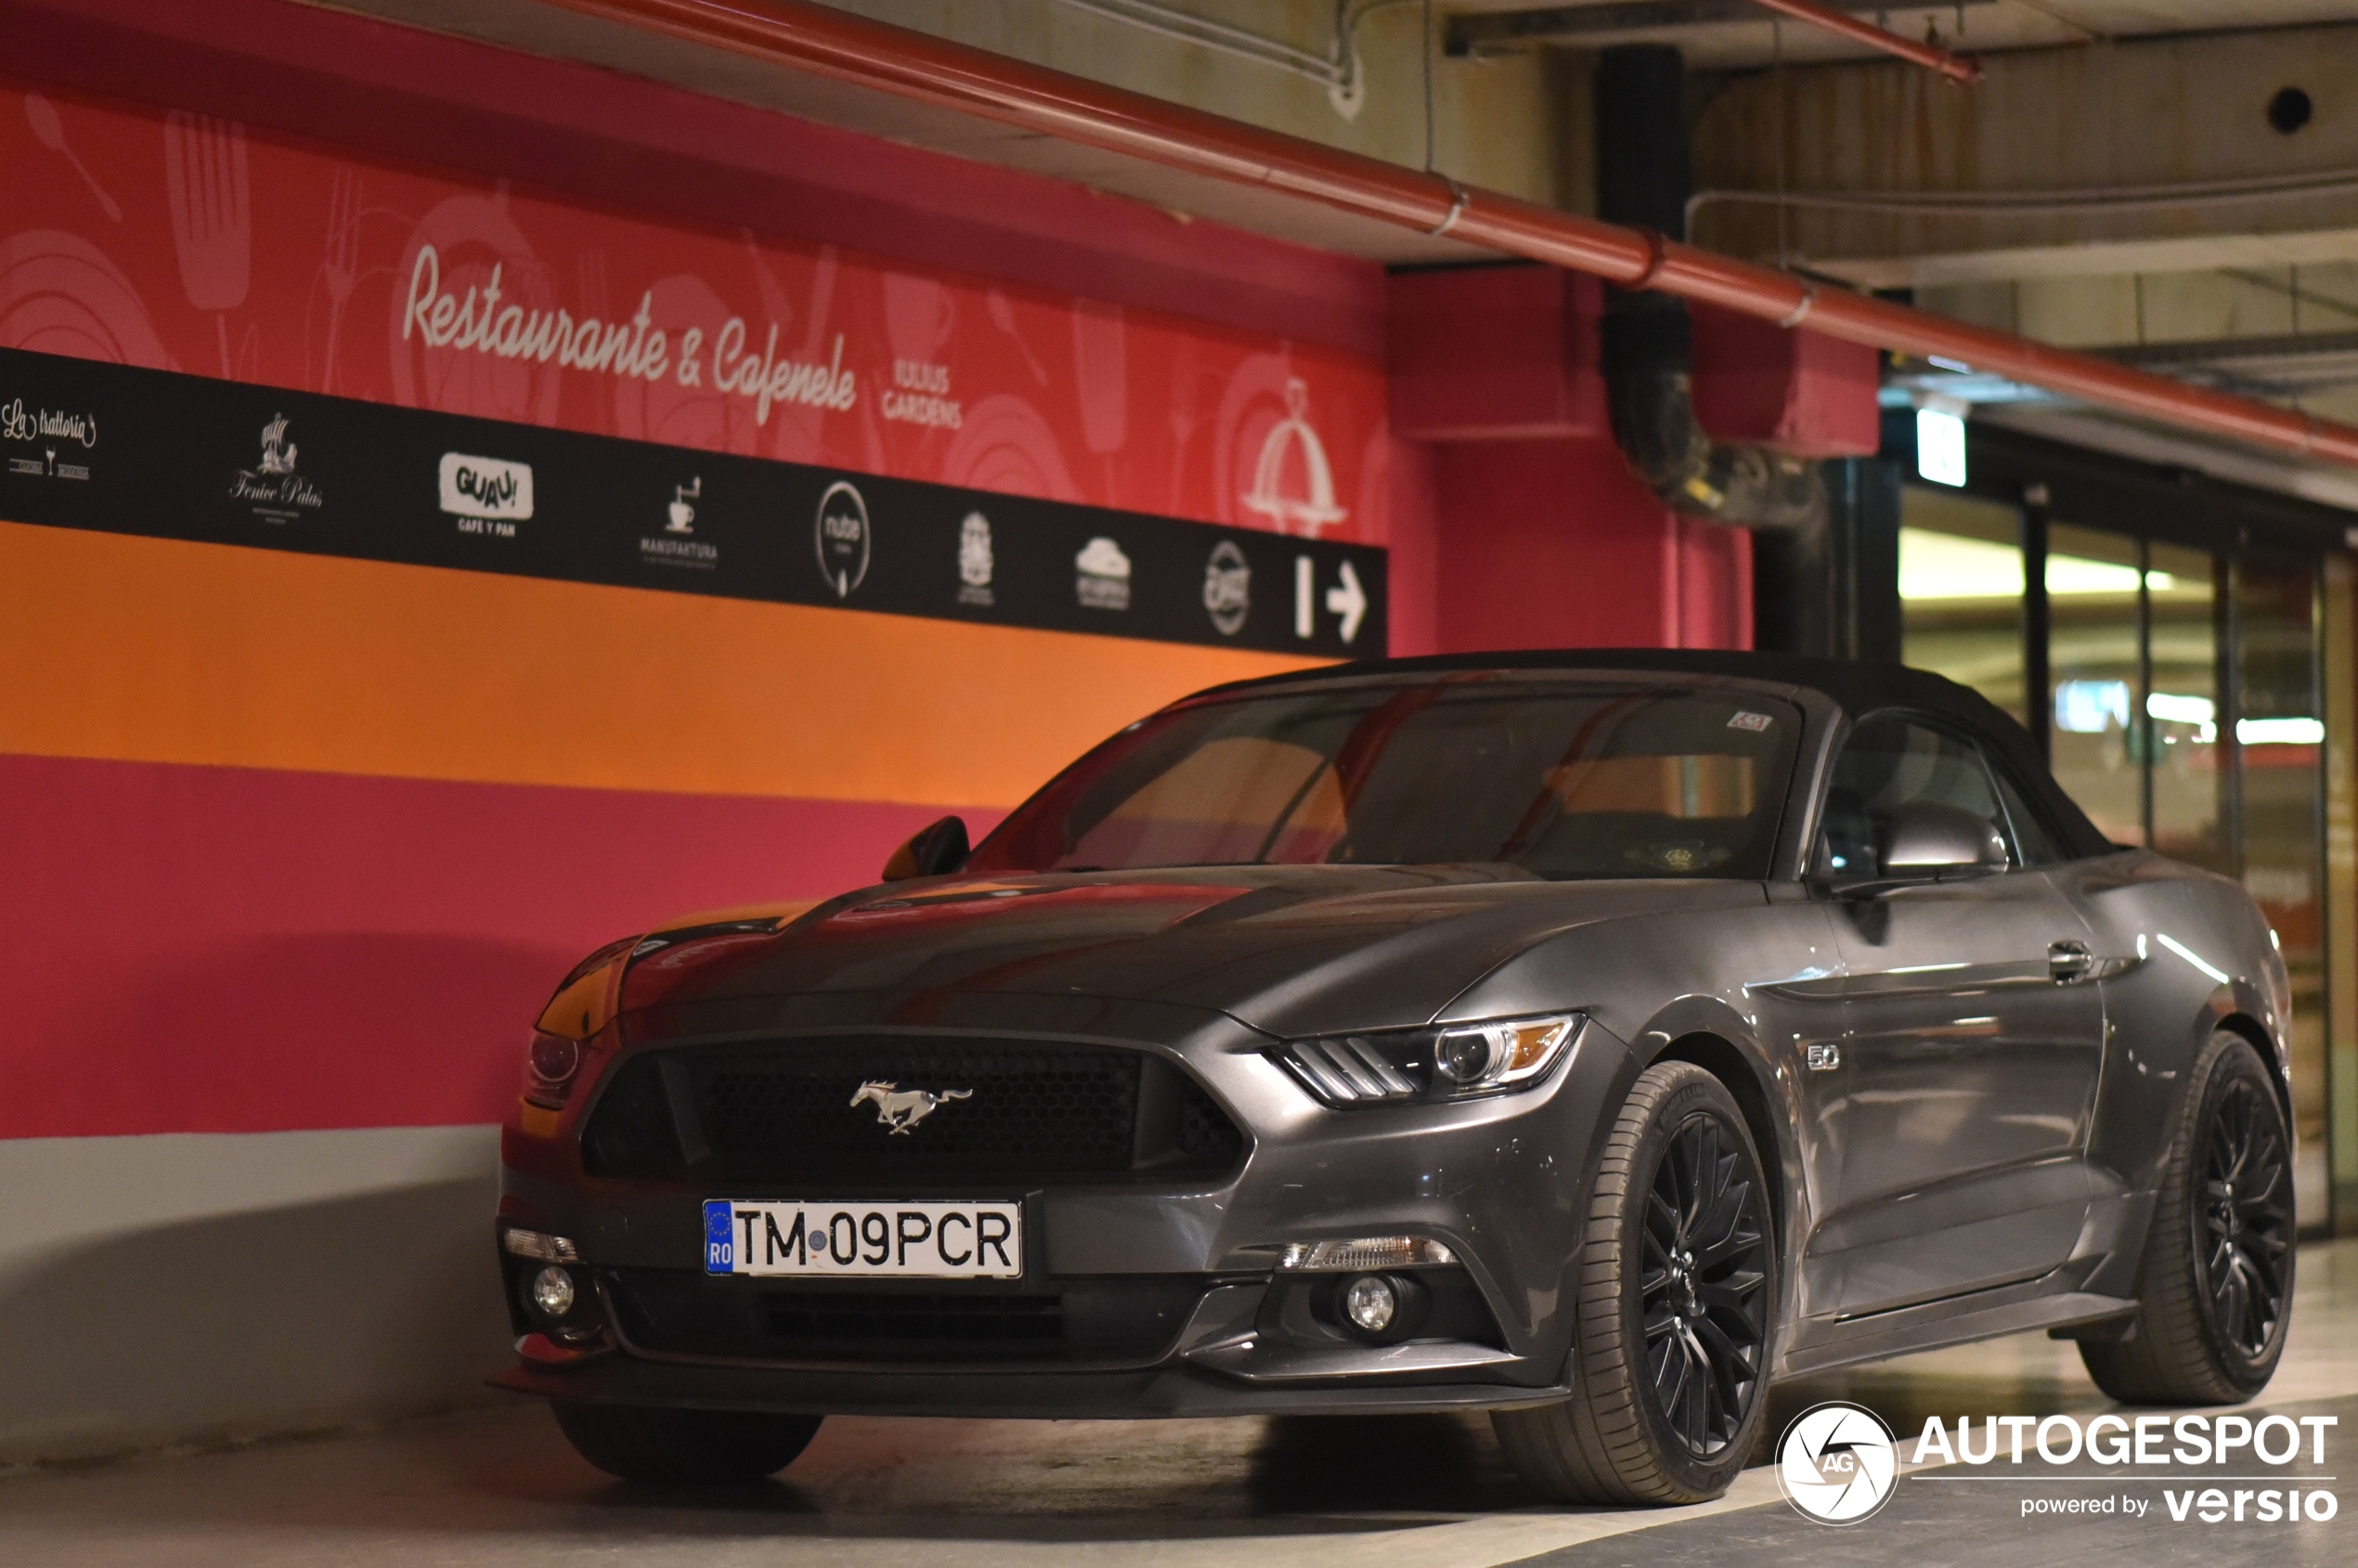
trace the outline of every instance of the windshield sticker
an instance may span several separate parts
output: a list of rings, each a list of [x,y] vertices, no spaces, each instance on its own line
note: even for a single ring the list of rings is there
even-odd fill
[[[1767,732],[1774,721],[1770,715],[1748,711],[1739,711],[1729,721],[1728,728],[1755,732]]]

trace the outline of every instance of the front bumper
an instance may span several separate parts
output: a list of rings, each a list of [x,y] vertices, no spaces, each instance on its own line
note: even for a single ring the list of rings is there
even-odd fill
[[[1208,1191],[1172,1191],[1117,1186],[1050,1186],[1029,1194],[1035,1289],[1109,1277],[1191,1276],[1205,1287],[1185,1326],[1154,1353],[1118,1366],[1042,1362],[919,1366],[866,1356],[859,1365],[681,1354],[693,1346],[638,1346],[606,1299],[597,1350],[564,1363],[526,1359],[493,1381],[513,1391],[579,1400],[803,1412],[1086,1418],[1457,1409],[1540,1405],[1563,1396],[1577,1244],[1596,1143],[1635,1069],[1627,1046],[1590,1020],[1550,1081],[1527,1092],[1467,1102],[1335,1110],[1317,1104],[1263,1053],[1269,1042],[1220,1016],[1194,1019],[1183,1038],[1104,1040],[1173,1056],[1221,1100],[1251,1141],[1244,1165]],[[1303,1323],[1275,1264],[1287,1242],[1409,1234],[1443,1241],[1464,1265],[1460,1279],[1481,1303],[1482,1330],[1373,1346]],[[653,1270],[701,1276],[701,1187],[603,1183],[551,1169],[545,1156],[505,1173],[502,1219],[579,1238],[586,1270]]]
[[[1542,1380],[1539,1367],[1493,1345],[1455,1339],[1422,1339],[1384,1347],[1288,1335],[1275,1308],[1284,1298],[1265,1281],[1210,1283],[1175,1342],[1147,1365],[946,1365],[921,1368],[880,1365],[785,1365],[652,1352],[630,1342],[609,1299],[602,1301],[603,1329],[594,1348],[570,1352],[536,1336],[517,1367],[490,1380],[505,1390],[576,1400],[796,1413],[1113,1419],[1264,1413],[1335,1413],[1515,1407],[1551,1402],[1567,1392]]]

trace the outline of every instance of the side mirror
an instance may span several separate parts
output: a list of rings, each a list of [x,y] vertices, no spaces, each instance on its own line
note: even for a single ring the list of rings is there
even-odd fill
[[[1924,799],[1904,803],[1892,812],[1878,868],[1883,878],[1892,881],[1941,881],[2002,873],[2009,868],[2010,860],[2004,840],[1991,823],[1960,808]]]
[[[892,853],[883,869],[881,880],[887,882],[946,875],[958,870],[968,857],[970,848],[965,825],[960,817],[953,815],[942,818],[917,832]]]

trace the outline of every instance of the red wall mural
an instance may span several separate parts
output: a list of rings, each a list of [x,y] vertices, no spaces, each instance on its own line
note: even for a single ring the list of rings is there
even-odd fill
[[[1187,690],[1299,666],[1291,655],[527,577],[35,525],[0,512],[0,944],[15,954],[10,1027],[0,1040],[0,1137],[484,1122],[502,1115],[529,1020],[565,965],[599,942],[698,908],[823,896],[869,880],[899,838],[952,810],[980,831],[1085,745]],[[728,232],[395,163],[194,115],[23,84],[0,85],[0,346],[1362,544],[1385,544],[1393,494],[1380,364],[1367,356],[949,269],[926,271],[772,233]],[[1206,225],[1187,240],[1215,257],[1223,240]]]
[[[836,246],[656,222],[478,180],[403,168],[227,122],[14,85],[0,92],[0,344],[448,411],[1354,542],[1386,543],[1382,367],[1325,346],[1263,340],[1162,315],[992,280],[892,265]]]

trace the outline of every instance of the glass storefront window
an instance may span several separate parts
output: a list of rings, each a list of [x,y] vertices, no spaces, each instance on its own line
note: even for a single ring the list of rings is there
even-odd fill
[[[1904,494],[1899,551],[1903,662],[1969,686],[2019,719],[2025,718],[2023,595],[2026,580],[2017,509],[1970,496],[1911,486]]]
[[[2162,853],[2228,875],[2235,872],[2226,829],[2225,776],[2219,731],[2219,563],[2207,552],[2156,542],[2148,548],[2152,689],[2145,699],[2153,759],[2150,845]]]
[[[2322,887],[2321,768],[2324,734],[2316,658],[2317,574],[2307,564],[2280,564],[2246,557],[2235,569],[2235,732],[2239,760],[2242,879],[2276,933],[2293,986],[2292,1079],[2299,1160],[2296,1169],[2296,1210],[2306,1219],[2323,1218],[2327,1201],[2326,1089]]]
[[[1904,498],[1899,543],[1903,659],[1977,690],[2002,708],[2042,726],[2054,776],[2106,836],[2241,879],[2274,929],[2294,987],[2291,1059],[2298,1139],[2297,1202],[2305,1225],[2326,1224],[2330,1211],[2324,820],[2326,733],[2319,634],[2321,578],[2316,562],[2225,554],[2055,521],[2044,527],[2045,648],[2028,646],[2022,515],[2015,506],[1967,494],[1911,487]],[[2043,650],[2051,682],[2047,706],[2027,699],[2026,672]]]
[[[2050,666],[2054,686],[2050,745],[2053,772],[2107,837],[2125,846],[2146,843],[2143,757],[2146,696],[2141,638],[2142,540],[2055,524],[2050,529],[2045,576],[2050,605]]]

